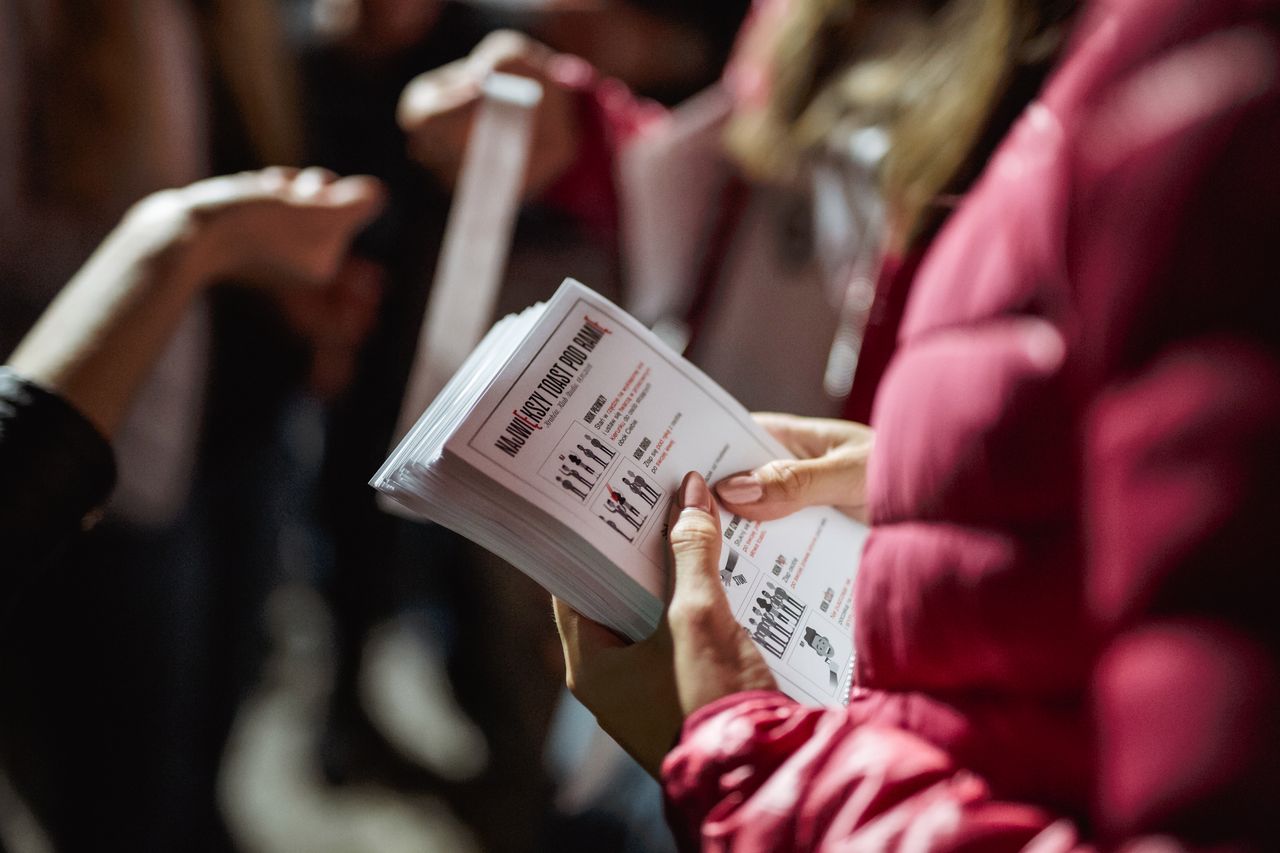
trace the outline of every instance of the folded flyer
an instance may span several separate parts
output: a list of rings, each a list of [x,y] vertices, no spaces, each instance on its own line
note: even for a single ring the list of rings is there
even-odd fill
[[[789,454],[728,394],[624,311],[576,281],[567,280],[550,300],[498,322],[430,405],[370,482],[414,514],[452,529],[506,560],[583,614],[636,641],[650,634],[661,618],[666,572],[666,526],[669,504],[686,471],[698,470],[711,482]],[[736,618],[757,644],[783,691],[800,702],[830,706],[846,703],[853,671],[852,584],[868,528],[833,508],[810,508],[776,521],[756,523],[720,510],[723,535],[720,578]]]

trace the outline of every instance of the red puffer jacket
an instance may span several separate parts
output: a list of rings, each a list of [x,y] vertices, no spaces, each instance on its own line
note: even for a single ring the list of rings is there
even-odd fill
[[[877,445],[869,477],[875,527],[858,572],[855,626],[859,686],[847,711],[808,709],[774,692],[732,695],[693,714],[663,770],[671,817],[679,830],[712,850],[1069,849],[1079,845],[1280,849],[1274,798],[1280,790],[1280,621],[1276,583],[1280,560],[1280,3],[1270,0],[1100,0],[1085,5],[1068,49],[1039,99],[1028,108],[932,246],[915,280],[896,351],[875,399]]]

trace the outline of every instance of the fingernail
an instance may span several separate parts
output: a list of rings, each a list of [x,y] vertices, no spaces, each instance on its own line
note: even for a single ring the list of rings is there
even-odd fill
[[[682,509],[696,508],[712,514],[713,509],[712,496],[702,475],[695,471],[690,471],[685,477],[681,484],[679,492],[679,503]]]
[[[716,491],[724,502],[735,504],[748,504],[756,502],[763,497],[764,491],[762,484],[751,474],[739,474],[727,478],[716,486]]]

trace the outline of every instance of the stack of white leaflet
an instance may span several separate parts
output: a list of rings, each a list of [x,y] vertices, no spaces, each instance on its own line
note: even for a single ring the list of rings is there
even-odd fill
[[[551,592],[565,599],[595,620],[612,625],[633,638],[646,635],[661,611],[656,600],[624,575],[607,571],[601,581],[602,588],[614,580],[613,589],[593,589],[596,578],[590,567],[606,564],[555,516],[543,516],[539,510],[506,487],[475,471],[467,462],[445,451],[446,443],[464,421],[493,378],[546,309],[541,302],[518,315],[508,316],[497,323],[380,470],[373,484],[412,511],[461,534],[526,572]]]
[[[786,454],[724,391],[619,308],[571,279],[549,301],[499,321],[471,354],[370,482],[413,513],[452,529],[498,555],[587,616],[634,640],[648,635],[660,619],[665,582],[666,526],[671,498],[687,470],[699,470],[710,482]],[[815,508],[763,525],[722,513],[723,543],[719,575],[735,616],[757,643],[785,692],[806,703],[837,704],[846,700],[852,672],[852,589],[866,528],[831,508]]]

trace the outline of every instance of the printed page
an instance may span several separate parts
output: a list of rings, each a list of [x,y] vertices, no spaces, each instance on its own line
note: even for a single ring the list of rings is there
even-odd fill
[[[666,523],[669,504],[686,471],[697,469],[711,482],[788,454],[732,398],[618,307],[571,279],[559,289],[535,328],[448,443],[445,449],[569,526],[655,597],[663,596],[666,567]],[[846,702],[852,670],[852,582],[868,529],[832,508],[815,508],[762,525],[722,512],[723,545],[719,575],[736,617],[758,645],[785,692],[801,701],[830,706]]]

